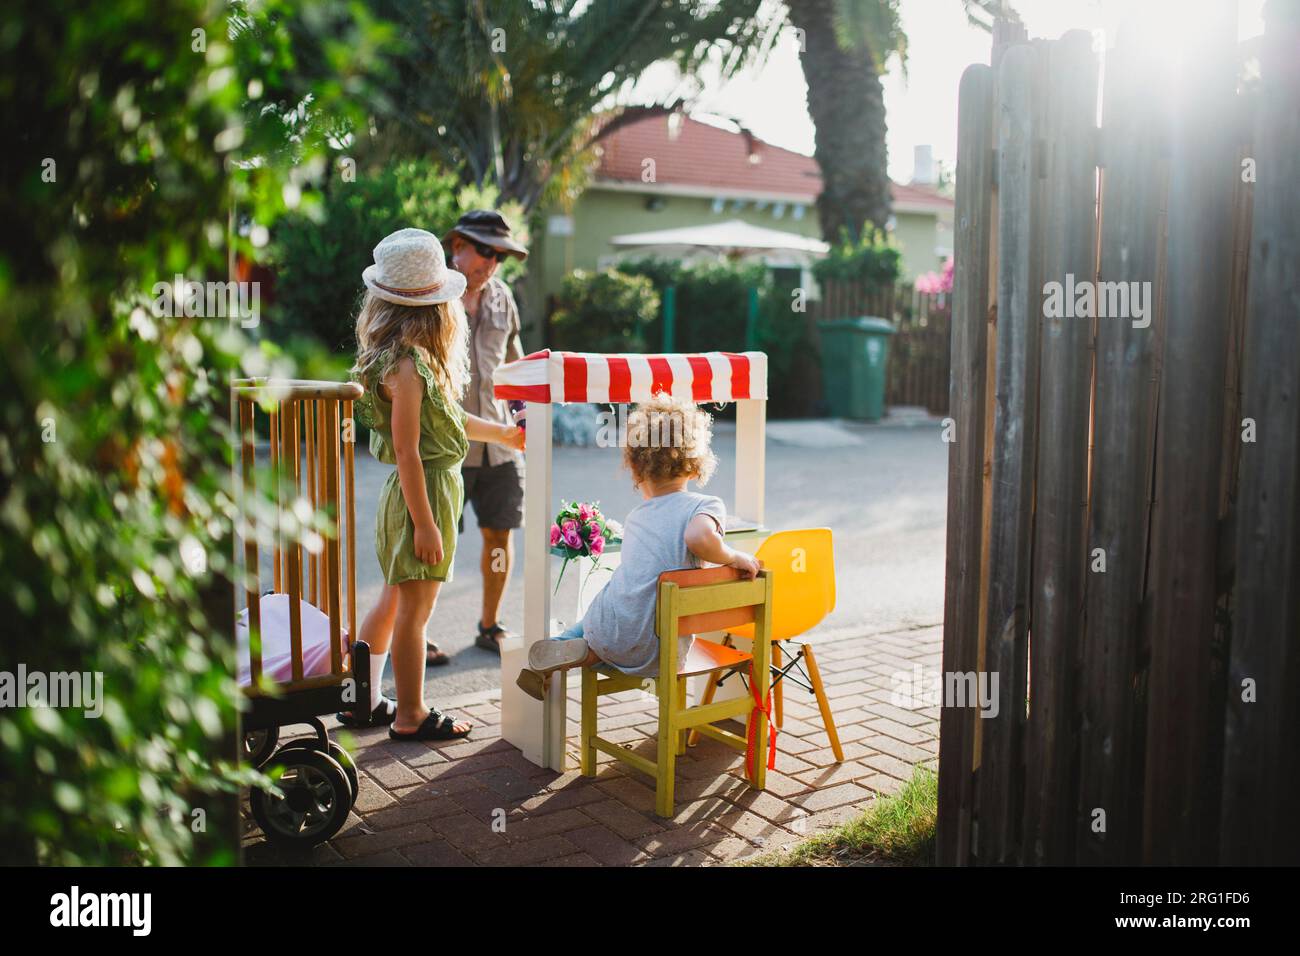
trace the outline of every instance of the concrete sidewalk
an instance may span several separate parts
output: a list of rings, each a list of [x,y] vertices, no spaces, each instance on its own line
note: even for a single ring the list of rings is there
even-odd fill
[[[744,756],[706,737],[677,762],[675,818],[666,821],[653,814],[654,795],[651,780],[602,753],[598,775],[585,779],[576,769],[562,775],[533,765],[500,737],[499,692],[481,691],[439,705],[472,718],[477,725],[468,740],[433,744],[390,741],[385,728],[354,732],[353,742],[339,736],[360,766],[360,795],[348,822],[335,838],[305,857],[289,857],[270,847],[250,819],[244,841],[246,863],[257,865],[312,863],[326,865],[713,865],[784,846],[854,816],[879,794],[894,792],[919,764],[937,767],[938,707],[904,710],[890,704],[898,672],[910,677],[916,664],[933,674],[941,667],[941,626],[837,638],[816,642],[817,657],[845,754],[845,763],[835,764],[814,699],[797,686],[787,686],[775,773],[769,770],[765,792],[752,791],[744,779]],[[654,756],[657,711],[654,698],[637,690],[600,699],[600,734],[648,756]],[[576,767],[577,688],[569,699],[571,763]]]

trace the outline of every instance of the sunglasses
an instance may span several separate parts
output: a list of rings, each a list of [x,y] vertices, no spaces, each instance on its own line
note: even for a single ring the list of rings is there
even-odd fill
[[[493,259],[499,262],[503,262],[509,257],[509,253],[494,248],[472,240],[470,242],[478,255],[485,259]]]

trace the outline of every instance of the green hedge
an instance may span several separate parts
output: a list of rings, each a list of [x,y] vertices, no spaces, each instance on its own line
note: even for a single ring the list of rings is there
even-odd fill
[[[864,232],[857,241],[844,233],[840,242],[833,245],[826,257],[816,262],[813,267],[813,274],[819,282],[831,280],[860,282],[884,285],[895,282],[901,274],[902,251],[894,244],[892,237],[877,229]]]
[[[649,279],[610,270],[593,273],[577,270],[565,277],[550,321],[550,346],[557,349],[594,352],[642,352],[652,350],[655,339],[652,330],[659,320],[660,296]]]
[[[810,394],[817,367],[816,347],[808,332],[807,314],[796,310],[792,286],[774,282],[771,271],[762,265],[710,262],[691,264],[653,259],[620,263],[618,271],[648,279],[662,298],[669,285],[675,289],[674,351],[683,352],[710,351],[742,351],[751,346],[769,355],[769,413],[774,417],[802,417],[811,413]],[[662,308],[646,330],[647,350],[660,351],[663,341]],[[758,289],[759,305],[754,343],[747,343],[750,289]]]

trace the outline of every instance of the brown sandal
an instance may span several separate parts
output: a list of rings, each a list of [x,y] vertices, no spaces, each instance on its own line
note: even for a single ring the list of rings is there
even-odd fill
[[[477,625],[478,633],[475,639],[475,645],[500,655],[501,651],[500,646],[501,641],[511,636],[510,632],[498,623],[489,628],[484,628],[481,624]]]
[[[440,649],[440,647],[434,642],[426,642],[426,666],[443,666],[449,664],[451,659],[449,655]]]

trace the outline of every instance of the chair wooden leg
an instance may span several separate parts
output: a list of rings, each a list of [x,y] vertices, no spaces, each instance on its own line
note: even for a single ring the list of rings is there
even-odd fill
[[[596,751],[593,742],[597,729],[597,673],[591,668],[581,668],[582,676],[581,711],[580,752],[581,771],[584,776],[594,776],[597,771]]]
[[[715,671],[709,674],[705,689],[700,702],[700,706],[712,703],[719,683],[720,672]],[[700,735],[698,729],[692,729],[688,734],[687,743],[692,747],[697,745]]]
[[[677,682],[678,708],[685,709],[687,705],[687,677],[679,677]],[[684,755],[686,752],[689,731],[683,729],[677,733],[677,755]]]
[[[673,814],[675,761],[678,739],[673,720],[676,709],[677,681],[659,681],[659,721],[656,760],[656,812],[660,817],[671,818]]]
[[[779,729],[783,726],[783,694],[784,680],[777,682],[773,690],[774,702],[774,725]],[[772,665],[774,669],[779,670],[783,663],[781,645],[774,640],[771,645]]]
[[[844,756],[840,741],[838,737],[829,703],[827,699],[812,647],[808,645],[803,645],[804,654],[808,667],[808,671],[831,747],[837,762],[843,762]]]
[[[760,710],[755,710],[750,713],[749,721],[757,721],[753,766],[755,771],[749,781],[753,787],[760,790],[765,789],[770,729],[768,716]],[[754,678],[759,700],[766,699],[771,686],[770,656],[764,655],[765,660],[758,661],[754,671]]]

